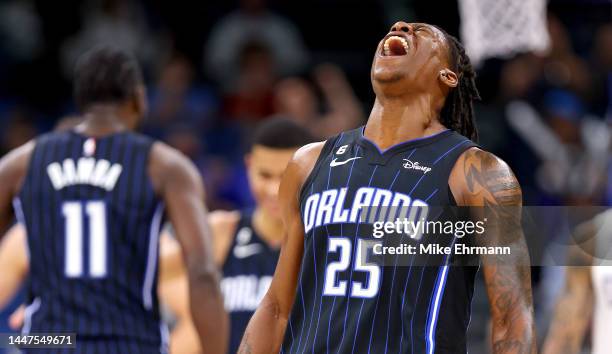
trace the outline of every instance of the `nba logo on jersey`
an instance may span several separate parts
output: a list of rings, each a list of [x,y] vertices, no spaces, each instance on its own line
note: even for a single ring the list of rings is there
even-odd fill
[[[73,130],[43,135],[37,139],[28,171],[16,203],[22,223],[26,226],[31,263],[28,287],[30,306],[26,312],[24,332],[43,333],[49,329],[59,332],[78,333],[77,352],[118,353],[166,353],[165,327],[160,320],[157,295],[158,247],[159,230],[163,220],[164,206],[151,186],[147,165],[153,141],[143,136],[126,131],[95,138],[82,135]]]

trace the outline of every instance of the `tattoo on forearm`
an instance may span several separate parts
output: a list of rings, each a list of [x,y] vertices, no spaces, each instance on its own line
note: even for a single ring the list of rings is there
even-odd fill
[[[493,354],[528,353],[534,351],[534,337],[531,282],[530,275],[529,256],[522,231],[521,218],[522,192],[516,178],[505,164],[492,154],[476,149],[467,151],[464,160],[464,176],[470,205],[483,206],[474,210],[488,218],[486,235],[476,241],[490,246],[513,245],[513,258],[486,257],[482,260],[489,266],[486,274],[487,290],[491,304],[494,330]],[[526,313],[532,318],[525,318]],[[496,327],[500,332],[495,333]]]
[[[498,354],[523,353],[527,353],[525,343],[515,340],[501,340],[494,343],[493,348],[493,353]]]

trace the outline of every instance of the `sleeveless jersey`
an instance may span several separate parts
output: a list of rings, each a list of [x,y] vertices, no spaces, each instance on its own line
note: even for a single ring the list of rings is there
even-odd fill
[[[224,295],[225,307],[229,314],[231,327],[229,353],[236,353],[247,325],[269,287],[275,270],[280,250],[271,247],[256,233],[252,225],[252,214],[248,212],[242,212],[230,247],[223,266],[223,278],[221,282],[221,289]]]
[[[152,141],[144,136],[129,132],[122,132],[99,138],[90,138],[71,131],[43,135],[37,139],[22,188],[13,204],[19,221],[26,226],[30,260],[30,271],[28,283],[29,303],[23,328],[24,333],[72,332],[77,334],[77,352],[114,353],[158,353],[166,351],[166,329],[161,323],[158,309],[157,282],[158,235],[163,216],[163,205],[154,192],[148,174],[148,162]],[[54,348],[53,353],[62,352]]]
[[[382,220],[416,219],[431,220],[452,220],[450,212],[438,213],[426,207],[455,205],[448,183],[450,173],[457,159],[467,149],[477,145],[454,131],[447,130],[431,136],[401,143],[382,151],[364,136],[362,127],[327,140],[311,173],[304,183],[299,199],[302,219],[305,229],[304,252],[296,295],[281,352],[292,353],[465,353],[467,332],[476,266],[454,266],[453,256],[422,256],[415,262],[416,256],[386,256],[383,263],[372,262],[374,248],[368,248],[368,242],[373,240],[374,222]],[[458,238],[443,235],[433,240],[451,246]],[[430,242],[429,236],[421,235],[419,243]],[[407,241],[399,234],[400,243]]]

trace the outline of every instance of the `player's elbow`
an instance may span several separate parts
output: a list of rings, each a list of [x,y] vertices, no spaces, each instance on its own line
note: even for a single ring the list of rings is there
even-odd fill
[[[517,340],[523,343],[531,343],[535,340],[534,335],[534,330],[535,326],[533,312],[531,308],[525,307],[518,307],[500,316],[493,319],[493,343],[502,342],[509,340]]]
[[[262,311],[268,314],[268,316],[276,321],[282,322],[284,323],[288,322],[291,310],[291,306],[283,305],[272,289],[270,289],[263,298],[260,303],[258,307],[258,311]]]
[[[209,288],[218,288],[220,277],[219,271],[212,265],[199,265],[195,264],[188,267],[189,280],[191,284],[195,284]]]

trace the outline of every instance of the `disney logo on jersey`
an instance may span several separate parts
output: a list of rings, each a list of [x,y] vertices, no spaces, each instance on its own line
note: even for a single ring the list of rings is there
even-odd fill
[[[423,171],[424,175],[431,171],[431,168],[426,166],[420,165],[418,161],[414,162],[408,159],[403,159],[404,162],[403,167],[407,169],[410,169]]]

